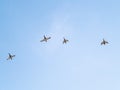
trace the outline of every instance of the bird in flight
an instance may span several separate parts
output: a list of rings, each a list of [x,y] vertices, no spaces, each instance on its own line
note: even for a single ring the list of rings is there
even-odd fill
[[[64,41],[63,39],[63,44],[65,44],[70,40],[68,40],[64,38],[63,37]]]
[[[109,42],[103,39],[103,42],[102,40],[101,45],[109,44],[107,43]]]
[[[39,42],[45,42],[43,41],[47,42],[50,38],[51,40],[51,37],[46,37],[44,34],[44,38]]]
[[[8,53],[9,55],[7,59],[7,60],[11,59],[11,61],[14,56],[15,58],[15,55],[10,55],[12,54]]]

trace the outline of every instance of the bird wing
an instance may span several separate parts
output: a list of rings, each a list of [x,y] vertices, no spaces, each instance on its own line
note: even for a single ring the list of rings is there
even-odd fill
[[[9,57],[6,59],[9,60],[11,58]]]
[[[44,39],[46,39],[46,36],[44,34]]]
[[[12,55],[12,57],[15,57],[15,55]]]
[[[11,55],[10,52],[9,54],[8,52],[10,58]]]
[[[45,41],[45,39],[43,39],[39,42],[41,42]]]
[[[105,42],[101,42],[101,46],[103,43]]]
[[[106,41],[104,42],[108,44],[108,42]]]
[[[46,38],[49,39],[51,39],[51,37]]]

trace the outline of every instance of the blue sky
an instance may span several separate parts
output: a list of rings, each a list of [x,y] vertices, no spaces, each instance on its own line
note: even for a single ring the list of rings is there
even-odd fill
[[[120,20],[120,10],[119,0],[58,0],[23,0],[1,0],[0,3],[0,38],[0,52],[1,50],[0,59],[0,90],[120,90],[120,47],[119,36],[120,30],[119,22]],[[44,35],[53,37],[46,43],[40,43],[40,41]],[[6,59],[9,53],[17,55],[12,61],[7,61]],[[103,38],[104,38],[110,43],[105,46],[101,46],[100,43]],[[69,43],[65,45],[62,44],[63,37],[69,38]]]

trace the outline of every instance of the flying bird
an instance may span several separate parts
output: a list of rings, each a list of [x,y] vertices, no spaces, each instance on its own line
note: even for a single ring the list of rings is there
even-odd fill
[[[9,55],[7,59],[8,61],[10,59],[11,61],[14,56],[15,58],[15,55],[10,55],[12,54],[8,53]]]
[[[109,44],[107,43],[109,42],[103,39],[103,42],[102,40],[101,45]]]
[[[51,40],[51,37],[46,37],[44,34],[44,38],[39,42],[45,42],[43,41],[47,42],[50,38]]]
[[[63,39],[63,44],[65,44],[70,40],[68,40],[64,38],[63,37],[64,41]]]

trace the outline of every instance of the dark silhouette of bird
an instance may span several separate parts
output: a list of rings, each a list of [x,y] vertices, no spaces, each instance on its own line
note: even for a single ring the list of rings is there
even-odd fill
[[[103,39],[103,42],[102,40],[101,45],[104,45],[108,44],[108,41],[107,41]]]
[[[63,39],[63,44],[65,44],[70,40],[68,40],[64,38]]]
[[[44,38],[39,42],[46,42],[50,39],[52,38],[50,37],[46,37],[44,34]]]
[[[10,55],[12,54],[8,53],[9,55],[7,59],[8,60],[12,60],[13,57],[15,57],[15,55]]]

